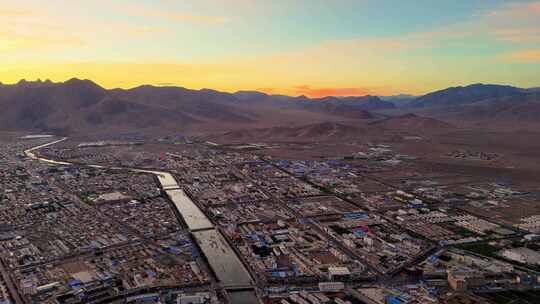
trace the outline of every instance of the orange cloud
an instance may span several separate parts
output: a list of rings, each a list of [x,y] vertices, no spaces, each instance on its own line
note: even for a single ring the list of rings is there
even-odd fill
[[[531,42],[536,41],[540,41],[540,28],[522,28],[500,29],[493,32],[497,40],[506,42],[523,43]]]
[[[492,35],[499,41],[515,43],[533,43],[540,42],[540,1],[528,3],[513,3],[505,5],[498,9],[492,11],[487,14],[487,21]]]
[[[50,79],[54,81],[64,81],[74,77],[93,80],[107,88],[130,88],[145,84],[165,85],[170,84],[196,89],[209,88],[224,91],[237,91],[239,86],[237,79],[238,75],[247,75],[248,71],[236,65],[218,64],[204,64],[171,62],[137,63],[72,62],[68,63],[47,62],[33,63],[28,62],[23,64],[11,63],[2,65],[0,71],[0,79],[6,83],[14,83],[23,78],[28,79]],[[241,85],[246,88],[253,87],[249,85]]]
[[[265,93],[271,95],[278,95],[283,93],[282,90],[275,88],[257,88],[256,91]]]
[[[307,85],[298,86],[294,87],[295,94],[304,95],[316,98],[330,96],[358,96],[371,94],[369,90],[362,88],[313,88]]]
[[[117,41],[119,37],[126,38],[139,38],[143,35],[154,35],[165,32],[166,28],[122,21],[100,21],[96,23],[80,18],[76,14],[55,16],[49,9],[35,10],[14,6],[14,7],[0,9],[0,17],[5,24],[0,29],[0,50],[1,54],[20,55],[26,53],[36,55],[36,50],[43,51],[57,51],[69,48],[96,45],[105,41]],[[96,31],[97,26],[109,29],[107,31]]]
[[[38,33],[20,33],[4,30],[0,30],[0,52],[19,52],[22,50],[32,50],[32,51],[48,49],[56,49],[66,47],[81,46],[85,44],[80,38],[69,36],[61,36],[45,35]]]
[[[524,3],[510,3],[504,6],[502,9],[494,10],[488,13],[488,16],[507,16],[511,15],[515,17],[523,16],[540,15],[540,1],[534,1],[536,2]]]
[[[312,98],[319,98],[331,96],[339,97],[356,96],[363,96],[373,94],[370,90],[362,88],[338,88],[340,87],[332,88],[313,88],[307,85],[300,86],[296,86],[291,88],[260,88],[256,89],[257,91],[272,95],[278,95],[282,94],[286,95],[295,96],[303,95]]]
[[[531,50],[526,50],[513,52],[508,54],[507,57],[509,60],[514,61],[527,63],[532,62],[540,62],[540,49],[533,49]]]

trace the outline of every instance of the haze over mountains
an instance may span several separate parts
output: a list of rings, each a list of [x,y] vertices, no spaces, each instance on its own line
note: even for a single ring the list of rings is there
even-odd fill
[[[43,81],[32,82],[22,81],[13,85],[0,85],[0,128],[7,130],[53,132],[61,134],[71,134],[85,132],[126,132],[131,131],[205,133],[248,130],[272,137],[268,132],[283,134],[275,137],[285,137],[312,136],[316,133],[326,137],[372,132],[374,128],[403,131],[451,128],[453,120],[486,121],[493,119],[500,121],[523,121],[533,123],[540,123],[540,94],[537,89],[526,90],[509,86],[474,84],[470,86],[445,89],[419,97],[403,96],[382,99],[374,96],[308,98],[304,96],[293,97],[280,95],[273,95],[252,91],[242,91],[232,94],[207,89],[193,90],[177,87],[166,87],[142,86],[127,90],[121,89],[107,90],[88,80],[72,79],[62,83]],[[389,111],[402,112],[396,117],[381,114]],[[239,133],[228,133],[232,137],[247,137]],[[400,115],[409,112],[414,112],[421,115]],[[437,119],[422,117],[429,116]]]

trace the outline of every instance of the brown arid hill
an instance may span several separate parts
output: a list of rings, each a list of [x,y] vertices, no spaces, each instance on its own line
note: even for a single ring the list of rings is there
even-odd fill
[[[327,98],[323,100],[311,99],[303,97],[274,96],[256,92],[231,94],[207,89],[193,90],[177,87],[142,86],[128,90],[120,89],[107,90],[89,80],[72,79],[62,83],[55,83],[48,81],[27,82],[23,81],[13,85],[0,85],[0,125],[1,130],[36,131],[52,132],[59,134],[94,133],[104,132],[109,133],[130,131],[160,133],[178,132],[191,133],[201,133],[255,127],[287,126],[330,121],[371,119],[375,118],[365,108],[389,106],[376,97]]]
[[[122,90],[118,89],[111,91],[111,95],[135,103],[169,111],[174,111],[188,115],[200,121],[216,121],[246,123],[257,120],[257,115],[249,111],[242,111],[238,106],[238,100],[231,94],[206,89],[200,90],[191,90],[179,87],[158,87],[146,85],[127,90]]]
[[[351,140],[368,139],[373,135],[379,138],[383,137],[382,132],[373,132],[372,128],[356,125],[351,123],[333,122],[327,122],[291,127],[281,127],[261,128],[237,130],[209,136],[204,139],[221,143],[231,143],[254,142],[262,141],[265,142],[311,142],[315,141],[330,142],[335,142]]]
[[[450,130],[456,128],[453,125],[433,118],[426,117],[422,117],[415,114],[410,113],[404,115],[388,117],[388,118],[370,123],[371,126],[379,127],[390,130],[397,130],[420,133],[430,132],[434,132]]]
[[[101,101],[107,96],[107,91],[92,82],[73,79],[61,84],[55,84],[51,82],[30,82],[22,81],[15,85],[6,85],[0,86],[0,107],[4,110],[0,111],[0,128],[7,130],[22,130],[35,129],[53,131],[68,128],[76,128],[84,123],[81,119],[80,114],[89,112]]]
[[[402,116],[387,118],[373,122],[329,122],[290,127],[282,127],[260,128],[238,130],[226,132],[204,137],[205,140],[221,143],[237,143],[256,142],[260,141],[267,142],[311,142],[315,141],[324,142],[342,142],[361,141],[365,142],[374,141],[400,141],[408,136],[423,136],[436,134],[456,130],[454,126],[432,118],[426,118],[410,114]]]

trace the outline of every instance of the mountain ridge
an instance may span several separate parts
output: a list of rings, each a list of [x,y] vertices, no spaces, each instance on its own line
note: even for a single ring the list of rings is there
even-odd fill
[[[344,100],[330,98],[326,101],[312,99],[301,97],[272,96],[270,101],[280,104],[279,108],[272,105],[262,107],[251,105],[255,102],[249,98],[239,98],[234,94],[209,89],[193,90],[181,87],[143,85],[128,89],[106,89],[90,80],[73,78],[64,82],[54,83],[50,81],[31,81],[22,80],[15,84],[0,85],[0,106],[7,110],[0,112],[0,127],[9,130],[30,130],[53,131],[64,134],[80,132],[139,129],[163,128],[163,131],[194,128],[198,126],[212,125],[219,129],[219,125],[256,125],[260,123],[271,124],[280,111],[295,113],[289,115],[288,120],[294,122],[294,115],[303,116],[305,120],[372,119],[373,115],[364,109],[364,105],[381,107],[388,106],[371,97],[360,97]],[[273,113],[266,114],[267,110]]]
[[[7,130],[35,130],[67,134],[81,132],[107,132],[133,130],[149,130],[158,132],[204,132],[214,130],[302,125],[330,122],[347,121],[358,122],[383,120],[378,125],[391,129],[424,126],[431,128],[448,127],[441,122],[429,121],[421,117],[399,117],[385,121],[385,115],[378,112],[398,108],[395,104],[375,96],[361,96],[309,98],[304,96],[271,95],[256,91],[241,91],[230,93],[209,89],[196,90],[175,86],[163,86],[143,85],[128,89],[105,89],[89,79],[73,78],[63,82],[21,80],[16,84],[0,84],[0,106],[4,109],[0,114],[0,128]],[[540,94],[533,89],[523,89],[510,86],[474,84],[467,86],[453,87],[433,92],[417,97],[406,105],[398,107],[416,113],[422,109],[422,115],[438,119],[457,117],[462,119],[488,121],[492,118],[517,122],[522,118],[528,121],[540,122],[538,115],[531,115],[528,111],[536,111],[540,102]]]
[[[439,106],[445,106],[469,104],[487,99],[513,95],[527,94],[526,90],[521,88],[505,85],[483,84],[478,83],[465,86],[450,87],[448,88],[432,92],[416,98],[409,102],[406,106],[414,108],[421,108]]]

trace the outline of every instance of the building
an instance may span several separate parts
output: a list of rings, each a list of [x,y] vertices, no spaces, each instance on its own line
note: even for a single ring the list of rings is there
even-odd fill
[[[334,281],[341,281],[348,280],[351,278],[351,274],[350,270],[346,267],[328,267],[328,272],[329,280]]]
[[[540,265],[540,253],[531,249],[524,247],[508,249],[506,249],[500,252],[500,255],[505,258],[514,261],[525,264],[534,265]]]
[[[318,285],[320,291],[323,292],[336,292],[344,290],[345,286],[344,283],[340,282],[320,282]]]
[[[447,271],[447,279],[449,284],[451,288],[457,291],[466,291],[472,288],[478,287],[486,283],[483,275],[479,272],[468,268],[458,268],[456,269],[452,269]]]

